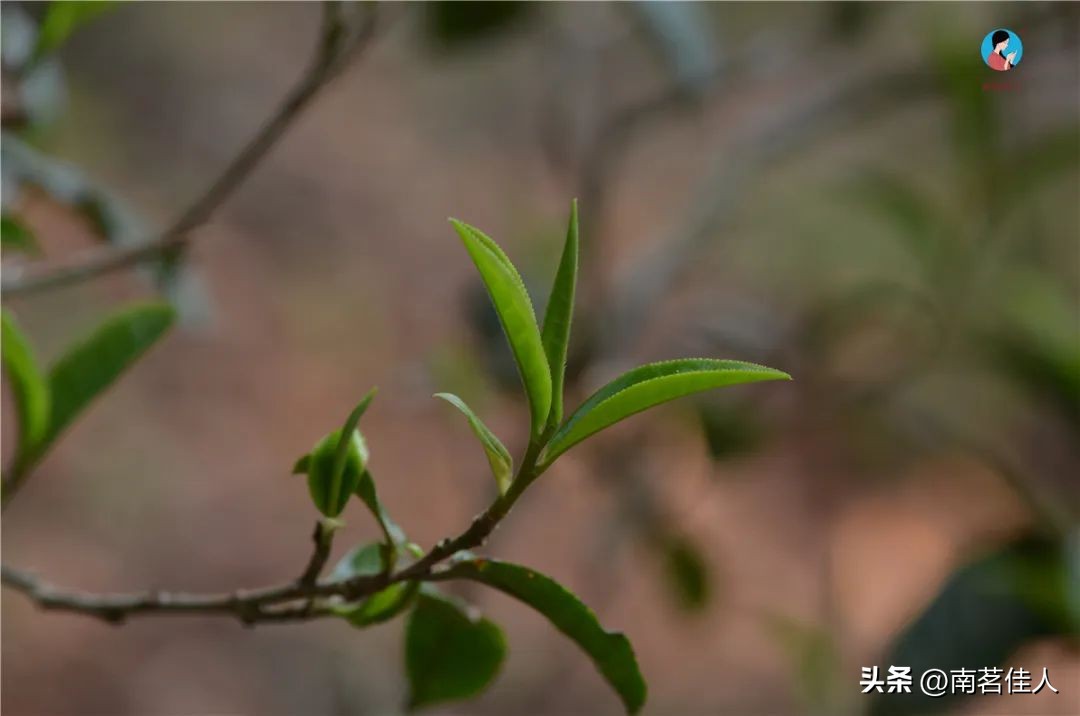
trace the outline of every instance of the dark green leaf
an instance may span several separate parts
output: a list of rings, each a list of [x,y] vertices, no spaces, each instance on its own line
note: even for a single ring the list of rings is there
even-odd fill
[[[390,620],[402,612],[411,604],[417,593],[419,584],[415,582],[399,582],[391,585],[367,598],[360,603],[343,605],[334,608],[334,612],[348,621],[354,626],[362,628]],[[337,581],[350,579],[357,576],[373,576],[384,572],[387,568],[385,557],[385,545],[378,543],[371,543],[356,548],[343,558],[335,568],[332,577]]]
[[[503,443],[498,439],[463,401],[455,395],[448,393],[437,393],[434,397],[444,400],[452,405],[465,415],[474,433],[481,443],[485,451],[493,474],[501,494],[505,494],[510,485],[513,475],[513,460]]]
[[[83,409],[100,393],[112,384],[115,380],[164,334],[174,321],[174,311],[170,306],[159,304],[146,304],[124,310],[110,317],[91,334],[64,354],[50,371],[49,380],[52,407],[46,444],[54,440]]]
[[[533,307],[521,277],[500,247],[491,239],[475,228],[456,220],[451,220],[482,277],[515,357],[530,406],[533,439],[538,437],[544,429],[551,405],[552,392],[551,377]]]
[[[5,215],[0,219],[0,247],[5,251],[20,252],[34,254],[39,254],[40,250],[32,232],[20,221],[13,216]]]
[[[419,595],[407,622],[405,647],[406,669],[410,688],[409,707],[413,708],[473,697],[485,689],[498,673],[506,652],[505,638],[499,627],[456,601],[425,589]]]
[[[545,313],[542,332],[542,341],[547,361],[551,371],[551,407],[547,422],[549,428],[555,428],[563,418],[563,389],[574,304],[578,265],[579,241],[578,212],[576,199],[571,205],[571,214],[565,244]]]
[[[524,602],[544,615],[555,627],[572,640],[587,653],[603,676],[618,694],[629,713],[636,713],[645,702],[647,688],[628,639],[621,633],[608,632],[600,625],[594,613],[574,595],[552,579],[527,568],[508,563],[473,558],[457,562],[444,573],[444,578],[460,578],[474,580],[499,590]]]
[[[32,460],[47,432],[49,421],[50,401],[48,384],[40,371],[29,342],[20,330],[12,315],[6,309],[2,313],[2,353],[3,363],[13,390],[15,407],[20,432],[16,463]]]
[[[926,609],[904,628],[882,663],[911,666],[913,675],[934,667],[945,671],[1000,666],[1024,644],[1049,635],[1076,635],[1077,625],[1070,607],[1070,593],[1066,551],[1063,545],[1038,538],[1021,539],[956,570]],[[952,709],[962,695],[948,693],[942,698],[929,698],[914,688],[909,694],[875,694],[870,711],[873,716],[901,716],[929,714]]]
[[[759,365],[739,361],[704,359],[680,359],[646,365],[627,372],[592,395],[567,420],[554,435],[545,450],[542,462],[546,465],[575,444],[597,432],[623,419],[646,409],[679,397],[715,388],[738,384],[791,378],[786,373]]]
[[[54,51],[67,40],[70,35],[81,26],[96,18],[113,7],[116,3],[103,0],[54,0],[49,4],[42,22],[33,56],[39,58]]]

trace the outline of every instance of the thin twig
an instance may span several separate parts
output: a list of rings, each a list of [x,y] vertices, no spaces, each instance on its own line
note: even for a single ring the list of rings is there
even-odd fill
[[[297,84],[274,113],[232,160],[214,182],[166,229],[156,237],[132,246],[99,248],[78,254],[64,261],[6,268],[0,287],[2,295],[22,294],[81,281],[184,250],[189,241],[191,232],[208,221],[211,216],[238,188],[319,92],[355,57],[368,46],[374,35],[375,21],[373,10],[365,6],[360,26],[352,32],[342,17],[339,2],[326,2],[321,37],[312,62]]]
[[[517,499],[545,468],[535,466],[540,446],[531,445],[523,458],[517,476],[506,494],[498,497],[457,537],[442,540],[416,563],[390,574],[363,575],[344,580],[319,582],[317,575],[325,564],[329,551],[329,539],[321,522],[314,535],[316,550],[302,576],[295,581],[268,587],[223,593],[197,594],[154,591],[125,594],[101,594],[62,590],[39,580],[30,573],[4,565],[0,569],[0,580],[4,586],[22,593],[42,609],[63,611],[95,617],[118,625],[130,617],[153,614],[233,616],[245,624],[310,620],[333,615],[332,611],[315,600],[337,597],[347,602],[354,602],[370,596],[392,584],[408,581],[425,581],[432,578],[435,565],[461,551],[481,546],[510,511]]]
[[[321,573],[329,557],[333,539],[334,526],[322,520],[316,521],[313,537],[314,549],[310,559],[299,579],[300,583],[307,586],[316,584]]]

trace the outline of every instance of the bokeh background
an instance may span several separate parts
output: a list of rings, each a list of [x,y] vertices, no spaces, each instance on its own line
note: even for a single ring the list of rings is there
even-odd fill
[[[981,697],[933,704],[957,714],[1071,714],[1080,702],[1080,653],[1067,625],[1033,630],[986,606],[964,579],[965,567],[1023,542],[1057,555],[1073,534],[1065,576],[1024,578],[1032,592],[1077,589],[1080,230],[1078,6],[1066,4],[577,4],[380,6],[376,40],[309,108],[233,197],[195,235],[183,267],[163,279],[135,270],[5,301],[47,358],[124,302],[161,295],[177,302],[183,322],[76,423],[3,515],[3,559],[63,586],[100,591],[162,589],[215,591],[279,582],[297,574],[307,557],[314,510],[290,467],[375,384],[381,393],[363,422],[382,499],[421,546],[458,532],[493,494],[483,454],[458,415],[429,396],[440,389],[460,393],[516,452],[526,437],[526,411],[492,311],[447,216],[482,227],[508,249],[542,306],[573,196],[581,201],[584,257],[571,364],[571,405],[622,369],[640,361],[699,354],[757,361],[792,372],[796,382],[734,388],[642,415],[564,456],[498,530],[487,551],[554,575],[632,639],[650,685],[649,714],[903,713],[859,694],[860,667],[901,663],[995,665],[997,640],[1009,643],[1004,666],[1047,667],[1059,695]],[[4,257],[6,267],[154,233],[206,187],[302,74],[319,32],[319,6],[287,3],[123,4],[89,23],[31,76],[21,75],[13,53],[44,7],[3,3],[5,172],[28,153],[76,191],[4,179],[4,208],[34,231],[45,258]],[[361,631],[333,621],[244,629],[229,618],[145,618],[116,629],[86,618],[37,612],[20,594],[3,592],[2,703],[4,714],[393,714],[403,710],[401,621]],[[458,590],[507,628],[511,654],[498,681],[481,699],[437,710],[447,714],[618,714],[619,704],[582,654],[529,609],[476,587]],[[992,73],[978,55],[983,35],[1004,25],[1024,38],[1024,61],[1010,74]],[[359,506],[350,508],[334,555],[377,534]],[[5,384],[4,455],[16,435]]]

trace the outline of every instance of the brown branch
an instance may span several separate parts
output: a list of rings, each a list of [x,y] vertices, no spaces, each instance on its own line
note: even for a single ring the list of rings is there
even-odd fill
[[[320,519],[316,524],[313,535],[314,551],[299,580],[301,584],[310,586],[316,583],[329,557],[333,539],[334,525]]]
[[[293,582],[255,589],[222,593],[198,594],[151,591],[136,593],[100,594],[62,590],[40,581],[30,573],[3,565],[0,569],[0,581],[4,586],[22,593],[42,609],[70,612],[98,618],[110,623],[121,624],[129,617],[154,614],[232,616],[249,625],[266,622],[304,621],[333,615],[333,611],[316,600],[338,597],[347,602],[355,602],[399,582],[429,580],[437,564],[461,551],[481,546],[504,518],[524,491],[546,468],[535,466],[540,447],[533,445],[527,450],[516,477],[507,493],[498,497],[457,537],[442,540],[416,563],[390,574],[363,575],[344,580],[319,582],[318,576],[329,554],[330,531],[320,520],[314,536],[316,549],[301,577]]]
[[[244,181],[314,98],[350,61],[369,45],[374,35],[375,20],[373,10],[365,4],[359,28],[351,31],[341,14],[341,8],[338,2],[326,2],[320,41],[310,65],[300,80],[274,113],[232,160],[214,182],[166,229],[158,236],[133,246],[97,248],[58,262],[6,268],[0,287],[2,295],[22,294],[82,281],[146,261],[182,251],[190,241],[190,232],[204,224]]]

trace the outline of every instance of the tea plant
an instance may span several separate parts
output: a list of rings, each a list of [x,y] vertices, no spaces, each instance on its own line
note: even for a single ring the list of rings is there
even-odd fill
[[[790,378],[777,370],[737,360],[681,359],[648,364],[631,370],[599,389],[568,416],[564,416],[563,380],[573,312],[578,259],[577,205],[572,208],[565,244],[542,325],[538,323],[522,278],[500,247],[480,230],[459,221],[451,221],[481,276],[513,352],[529,406],[530,428],[528,444],[517,464],[504,444],[460,398],[451,394],[436,394],[462,412],[486,453],[499,496],[456,537],[445,539],[426,552],[410,541],[378,497],[366,442],[357,425],[374,400],[374,389],[365,395],[340,428],[332,431],[296,462],[293,472],[305,475],[312,503],[320,514],[314,533],[315,550],[299,578],[280,585],[225,594],[200,595],[161,593],[98,595],[60,591],[19,570],[4,567],[3,584],[23,592],[43,608],[81,613],[117,623],[136,615],[175,612],[232,615],[246,624],[338,618],[360,629],[405,614],[405,659],[412,707],[471,697],[486,688],[500,668],[507,648],[501,628],[437,588],[439,581],[470,580],[501,591],[536,609],[584,651],[632,714],[646,701],[646,685],[627,637],[604,629],[590,609],[560,584],[528,567],[474,555],[470,550],[481,546],[530,486],[565,452],[596,433],[636,413],[679,397],[728,385]],[[3,483],[5,506],[33,466],[81,409],[163,334],[172,321],[172,310],[163,306],[143,306],[120,313],[61,359],[45,376],[39,369],[29,345],[8,313],[3,316],[4,363],[13,387],[20,432],[15,458]],[[355,496],[371,514],[383,535],[379,542],[357,546],[323,579],[339,518]]]

